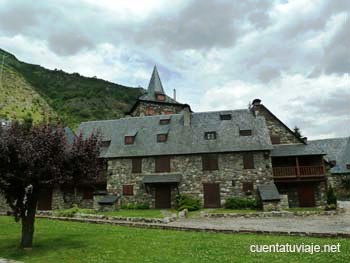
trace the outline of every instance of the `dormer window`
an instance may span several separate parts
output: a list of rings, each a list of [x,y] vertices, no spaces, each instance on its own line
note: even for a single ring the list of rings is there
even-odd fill
[[[250,129],[244,129],[243,131],[243,129],[239,131],[240,136],[251,136],[252,134],[252,130]]]
[[[157,142],[166,142],[167,140],[168,134],[157,134]]]
[[[346,164],[346,168],[350,170],[350,164]]]
[[[214,131],[210,131],[212,132],[205,132],[204,136],[206,140],[215,140],[216,138],[216,132]]]
[[[159,101],[165,101],[165,95],[163,94],[157,94],[156,96],[156,100]]]
[[[106,147],[106,148],[110,146],[111,141],[109,140],[107,141],[102,141],[101,146],[102,147]]]
[[[135,136],[125,136],[125,144],[128,145],[135,143],[134,142]]]
[[[162,125],[166,125],[170,123],[170,117],[166,118],[162,118],[159,120],[159,124]]]
[[[231,120],[232,119],[232,115],[230,114],[220,114],[220,120]]]

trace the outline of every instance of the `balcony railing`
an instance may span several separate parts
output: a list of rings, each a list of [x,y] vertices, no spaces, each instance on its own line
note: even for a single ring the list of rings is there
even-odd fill
[[[324,176],[325,174],[325,170],[324,166],[300,166],[296,167],[273,167],[273,173],[274,177],[283,177],[281,178],[288,177],[305,177]]]

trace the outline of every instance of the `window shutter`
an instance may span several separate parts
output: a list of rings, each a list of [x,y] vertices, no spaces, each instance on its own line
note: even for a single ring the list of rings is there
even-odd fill
[[[273,144],[280,144],[281,143],[280,140],[280,136],[278,135],[271,135],[270,137],[272,145]]]
[[[123,185],[123,195],[133,195],[133,185]]]
[[[254,155],[251,153],[246,153],[244,154],[243,155],[243,165],[244,169],[254,169]]]
[[[209,154],[211,155],[207,154],[209,155],[203,155],[202,158],[202,169],[205,170],[210,171],[214,170],[218,170],[218,157],[217,155]]]
[[[142,158],[133,158],[132,161],[132,173],[141,173],[142,171]]]
[[[168,156],[163,156],[161,157],[156,157],[155,162],[155,172],[170,172],[170,157]]]

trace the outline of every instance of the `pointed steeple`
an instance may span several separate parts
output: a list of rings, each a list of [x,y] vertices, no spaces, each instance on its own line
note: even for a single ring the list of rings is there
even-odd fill
[[[148,86],[148,90],[147,91],[148,95],[159,94],[165,94],[160,78],[158,73],[156,65],[155,65],[153,70],[151,78]]]

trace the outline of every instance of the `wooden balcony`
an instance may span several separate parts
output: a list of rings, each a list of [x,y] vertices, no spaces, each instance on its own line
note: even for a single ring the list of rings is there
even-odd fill
[[[290,179],[295,180],[302,180],[306,179],[319,178],[317,179],[324,178],[325,180],[325,174],[326,174],[324,166],[294,166],[292,167],[273,167],[273,175],[275,179],[280,180],[286,180]]]

